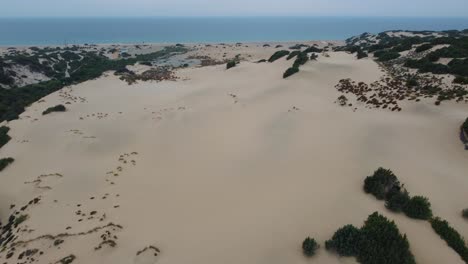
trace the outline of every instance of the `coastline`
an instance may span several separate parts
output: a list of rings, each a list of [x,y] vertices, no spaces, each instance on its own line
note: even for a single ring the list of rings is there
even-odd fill
[[[15,157],[15,162],[2,171],[0,211],[26,216],[15,232],[18,248],[11,259],[6,258],[12,247],[0,253],[0,259],[13,264],[23,251],[37,249],[44,253],[36,256],[43,263],[55,262],[72,255],[81,263],[149,264],[160,263],[177,264],[254,263],[258,264],[309,263],[301,254],[300,242],[307,236],[313,236],[322,246],[338,227],[348,224],[360,226],[367,215],[377,211],[396,223],[401,232],[407,235],[411,249],[418,263],[463,263],[459,256],[432,230],[429,223],[387,210],[383,204],[362,191],[363,180],[380,166],[391,168],[412,194],[429,196],[434,212],[448,220],[466,238],[468,228],[460,213],[468,198],[466,177],[468,152],[464,150],[457,135],[460,123],[466,116],[466,102],[445,101],[439,106],[434,104],[435,98],[419,98],[419,102],[407,100],[398,101],[403,111],[372,107],[358,100],[359,95],[339,91],[336,86],[343,79],[371,84],[386,76],[387,70],[371,56],[359,59],[348,51],[333,51],[330,45],[321,41],[301,42],[270,42],[270,47],[264,47],[265,42],[221,45],[195,44],[185,53],[155,59],[154,64],[125,65],[123,74],[138,77],[149,71],[157,69],[166,62],[185,61],[195,58],[212,60],[213,64],[172,67],[169,79],[125,81],[125,76],[110,70],[95,78],[69,85],[45,96],[28,106],[18,119],[2,123],[10,127],[11,141],[0,149],[0,157]],[[276,52],[303,43],[323,50],[303,64],[295,75],[283,79],[283,74],[297,59],[282,57],[272,62],[258,62],[270,58]],[[342,258],[322,248],[311,261],[324,264],[357,263],[353,258]],[[65,105],[66,111],[43,115],[44,110],[57,105]],[[340,105],[336,101],[344,93],[350,104]],[[233,68],[227,69],[227,61],[238,60]],[[8,213],[1,214],[2,224],[8,220]],[[155,49],[141,52],[152,52],[165,45],[155,44]]]

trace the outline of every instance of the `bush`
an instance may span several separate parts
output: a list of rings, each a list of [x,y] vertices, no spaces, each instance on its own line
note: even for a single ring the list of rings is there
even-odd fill
[[[434,46],[431,44],[424,44],[420,46],[418,46],[415,50],[415,52],[419,53],[430,49]]]
[[[462,84],[468,84],[468,78],[461,76],[456,76],[454,80],[453,79],[453,83]]]
[[[53,112],[64,112],[66,111],[66,107],[65,106],[60,104],[61,105],[57,105],[53,107],[50,107],[43,112],[43,113],[41,114],[46,115]]]
[[[463,210],[462,211],[462,217],[466,219],[468,219],[468,208],[467,208]]]
[[[301,51],[296,50],[292,52],[288,55],[287,60],[289,60],[293,58],[302,52],[299,52]]]
[[[236,66],[236,61],[232,60],[233,61],[229,61],[226,66],[227,70],[228,69],[232,68]]]
[[[468,135],[468,117],[462,125],[462,128],[464,132]],[[1,144],[0,146],[1,148]]]
[[[331,239],[325,242],[325,246],[327,250],[331,251],[335,251],[338,255],[343,256],[357,256],[359,251],[360,230],[352,225],[347,225],[337,230]]]
[[[281,50],[276,52],[270,57],[268,61],[271,62],[273,62],[281,58],[290,54],[290,52],[286,50]]]
[[[313,52],[316,53],[321,53],[323,50],[313,46],[309,47],[302,52],[307,53]]]
[[[357,51],[357,56],[356,54],[357,59],[361,59],[369,56],[368,55],[368,54],[360,49]]]
[[[299,68],[297,67],[293,67],[295,66],[288,68],[283,75],[283,78],[286,78],[298,72],[299,72]]]
[[[409,247],[409,243],[405,235],[401,235],[395,223],[389,220],[385,217],[375,212],[368,217],[361,229],[358,229],[351,225],[340,228],[334,235],[332,239],[326,242],[326,246],[327,250],[334,250],[342,256],[355,256],[360,263],[367,264],[415,264],[414,257],[411,252]]]
[[[1,126],[3,127],[0,127],[0,148],[4,146],[6,144],[11,140],[11,138],[8,134],[10,128],[5,126]]]
[[[397,178],[391,170],[382,168],[378,168],[372,176],[365,177],[364,186],[364,191],[367,193],[373,194],[377,199],[381,200],[385,199],[388,191],[393,188],[399,188],[400,184]]]
[[[314,256],[319,246],[315,239],[313,238],[308,237],[303,241],[302,246],[303,252],[305,256],[311,257]]]
[[[430,220],[431,225],[433,229],[454,251],[458,253],[465,263],[468,263],[468,249],[466,246],[464,239],[454,228],[450,226],[448,222],[437,217]]]
[[[305,52],[302,52],[298,54],[296,59],[293,65],[293,67],[298,67],[305,64],[309,59],[309,58]]]
[[[422,196],[414,196],[409,200],[403,208],[403,211],[408,217],[417,219],[426,220],[431,219],[432,215],[431,205],[427,198]]]
[[[379,61],[384,62],[392,60],[400,57],[401,56],[398,52],[386,51],[384,52],[379,53],[375,52],[377,53],[376,57],[377,56]]]
[[[405,235],[401,235],[396,225],[393,221],[390,221],[385,217],[374,212],[367,220],[361,230],[361,240],[358,257],[357,258],[360,263],[377,263],[414,264],[415,262],[414,257],[411,252],[409,247],[409,243]]]
[[[390,210],[395,212],[399,212],[403,210],[410,200],[410,198],[409,193],[405,190],[401,191],[399,191],[392,195],[387,199],[385,204],[386,208]]]
[[[4,158],[0,159],[0,171],[2,171],[9,165],[14,162],[14,159],[10,157],[8,158]]]
[[[310,55],[310,60],[317,60],[318,56],[317,54],[313,53]]]

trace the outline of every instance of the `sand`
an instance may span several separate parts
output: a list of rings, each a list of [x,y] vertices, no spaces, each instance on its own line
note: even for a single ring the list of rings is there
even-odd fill
[[[20,232],[18,241],[32,239],[47,234],[90,232],[74,236],[63,236],[63,244],[54,247],[55,238],[34,240],[23,247],[43,250],[45,254],[36,257],[39,263],[52,263],[71,254],[77,257],[73,263],[202,264],[275,263],[357,263],[353,258],[340,258],[324,250],[324,242],[331,237],[336,229],[346,224],[361,225],[370,213],[378,211],[396,222],[402,233],[406,233],[418,263],[463,263],[459,256],[436,235],[427,222],[412,220],[401,214],[394,214],[385,209],[384,204],[362,191],[363,179],[380,166],[392,169],[413,195],[424,195],[430,199],[435,214],[447,219],[463,236],[468,237],[468,223],[459,215],[462,209],[468,207],[468,155],[458,137],[459,127],[468,114],[466,104],[446,103],[439,107],[427,102],[405,105],[403,112],[360,108],[356,111],[334,103],[339,94],[333,86],[342,78],[371,82],[379,79],[383,73],[371,59],[356,60],[351,54],[332,52],[302,66],[300,72],[284,81],[281,74],[293,62],[282,59],[274,63],[253,63],[256,59],[265,58],[276,49],[253,45],[240,51],[253,56],[228,71],[223,65],[182,69],[176,71],[179,81],[141,82],[130,86],[110,73],[100,78],[70,87],[50,95],[29,107],[19,120],[10,122],[12,141],[0,150],[0,157],[13,156],[16,161],[0,174],[0,217],[5,222],[12,203],[18,208],[39,195],[42,201],[24,211],[30,216],[24,223],[29,231]],[[322,246],[315,257],[308,259],[301,254],[301,244],[306,236],[314,236]],[[66,102],[67,112],[40,115],[47,107]],[[116,242],[115,247],[105,244],[98,249],[103,233]],[[15,263],[22,248],[20,243],[15,254],[7,263]],[[5,262],[5,253],[0,253],[0,262]],[[111,222],[119,226],[105,226]]]

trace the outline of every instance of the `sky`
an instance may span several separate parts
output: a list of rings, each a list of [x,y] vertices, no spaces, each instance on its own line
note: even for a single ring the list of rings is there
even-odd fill
[[[468,0],[0,0],[0,18],[5,17],[99,17],[103,16],[118,17],[126,16],[131,17],[166,16],[384,16],[397,17],[401,16],[408,17],[468,17]]]

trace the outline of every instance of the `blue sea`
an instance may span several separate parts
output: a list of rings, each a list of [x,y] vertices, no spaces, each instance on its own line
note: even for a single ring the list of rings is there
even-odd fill
[[[177,17],[165,18],[0,18],[0,45],[4,46],[13,45],[34,45],[118,43],[173,43],[275,41],[310,40],[343,40],[349,37],[366,32],[376,33],[388,30],[435,30],[464,29],[468,28],[468,18],[425,18],[333,17],[209,17],[199,18]]]

